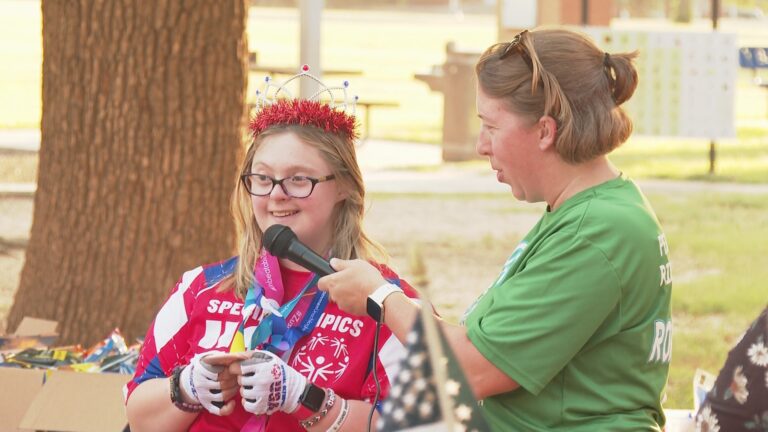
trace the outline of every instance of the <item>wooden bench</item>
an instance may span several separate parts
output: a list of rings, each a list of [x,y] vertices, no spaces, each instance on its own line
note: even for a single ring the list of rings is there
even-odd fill
[[[768,47],[743,47],[739,49],[739,63],[740,67],[751,70],[753,75],[753,79],[759,84],[765,81],[759,74],[759,69],[764,69],[768,70]]]
[[[760,70],[768,70],[768,47],[743,47],[739,49],[739,63],[740,67],[751,70],[753,81],[757,86],[768,91],[768,77],[763,76],[760,74]]]
[[[300,69],[295,67],[273,66],[259,64],[257,60],[257,56],[255,52],[251,52],[249,55],[249,71],[258,72],[264,72],[271,76],[274,75],[294,75],[299,73]],[[323,69],[322,75],[341,75],[358,76],[363,74],[363,72],[359,70],[327,69]]]
[[[399,107],[399,103],[391,101],[378,101],[362,100],[358,100],[356,106],[361,108],[361,106],[365,108],[364,121],[364,131],[362,135],[362,140],[365,141],[369,138],[370,132],[370,114],[372,109],[381,107],[390,108],[394,108]]]

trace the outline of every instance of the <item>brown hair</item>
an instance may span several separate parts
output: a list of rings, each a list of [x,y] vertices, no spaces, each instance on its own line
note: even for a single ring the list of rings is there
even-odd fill
[[[512,42],[495,44],[482,54],[475,68],[479,85],[490,97],[505,101],[510,112],[536,119],[546,116],[554,117],[558,128],[555,147],[560,156],[568,163],[585,162],[610,152],[627,140],[632,130],[632,122],[620,106],[631,97],[637,85],[638,77],[633,62],[638,52],[614,54],[606,54],[584,35],[572,31],[559,29],[544,29],[521,33]],[[508,55],[511,48],[519,55]]]
[[[334,133],[330,133],[313,126],[279,124],[268,128],[257,135],[248,150],[237,174],[249,172],[256,152],[265,138],[285,133],[294,133],[305,143],[317,149],[324,160],[328,163],[340,189],[346,192],[346,198],[338,204],[332,216],[334,220],[334,229],[331,248],[335,257],[346,259],[360,258],[368,260],[377,259],[386,259],[386,254],[383,248],[367,236],[362,228],[365,192],[361,171],[357,162],[354,141]],[[231,208],[237,227],[239,260],[234,275],[234,284],[235,292],[240,298],[244,297],[253,280],[253,269],[262,247],[262,229],[257,225],[253,211],[251,198],[238,176],[231,203]],[[222,284],[222,290],[228,290],[232,284]]]

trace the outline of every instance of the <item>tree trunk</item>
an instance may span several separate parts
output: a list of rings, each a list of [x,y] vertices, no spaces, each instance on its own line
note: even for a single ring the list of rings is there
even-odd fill
[[[247,75],[245,27],[247,11],[246,0],[145,0],[129,2],[44,0],[43,5],[43,109],[38,181],[31,235],[19,287],[8,319],[8,328],[14,329],[24,315],[59,320],[59,342],[91,345],[119,327],[130,340],[144,334],[159,306],[184,270],[233,255],[235,235],[228,205],[242,148]]]

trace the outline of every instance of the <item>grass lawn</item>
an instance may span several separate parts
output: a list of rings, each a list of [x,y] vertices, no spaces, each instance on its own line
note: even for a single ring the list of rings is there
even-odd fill
[[[670,246],[673,269],[673,300],[674,326],[673,349],[667,406],[675,408],[692,407],[692,376],[697,367],[716,373],[722,365],[729,349],[768,302],[768,267],[765,262],[768,251],[768,200],[766,195],[747,196],[705,193],[679,195],[649,195],[665,230]]]

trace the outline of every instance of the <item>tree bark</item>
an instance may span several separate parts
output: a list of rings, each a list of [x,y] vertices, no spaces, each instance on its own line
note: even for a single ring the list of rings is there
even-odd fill
[[[43,1],[43,109],[38,181],[31,235],[19,287],[8,319],[8,328],[14,329],[24,315],[59,320],[60,343],[95,344],[118,326],[129,339],[143,335],[159,307],[184,270],[229,257],[234,253],[234,228],[228,205],[243,150],[247,50],[245,32],[247,9],[245,0],[143,0],[131,1],[83,0],[75,2],[47,0]]]

